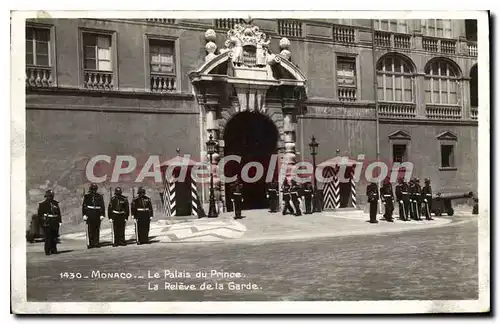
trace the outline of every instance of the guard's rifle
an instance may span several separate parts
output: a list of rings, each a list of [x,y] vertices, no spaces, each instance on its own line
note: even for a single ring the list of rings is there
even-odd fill
[[[88,224],[88,216],[84,214],[84,216],[87,216],[87,220],[84,220],[85,224],[86,244],[88,250],[90,247],[89,235]],[[82,199],[82,205],[84,204],[85,194],[85,188],[83,188]]]
[[[109,189],[110,199],[109,205],[110,203],[112,215],[109,215],[109,210],[108,212],[108,216],[110,220],[111,226],[111,241],[112,245],[115,245],[114,225],[113,213],[112,198],[112,188],[110,185]]]

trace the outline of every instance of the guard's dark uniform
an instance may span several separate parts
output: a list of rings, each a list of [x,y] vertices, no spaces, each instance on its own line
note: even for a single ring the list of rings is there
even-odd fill
[[[290,186],[286,180],[285,180],[282,186],[282,190],[283,198],[284,205],[282,213],[283,215],[287,215],[289,213],[294,214],[294,211],[292,207],[290,202],[291,198]]]
[[[410,181],[409,189],[410,203],[410,214],[412,219],[416,220],[420,220],[419,218],[418,203],[417,203],[420,198],[420,192],[418,187],[416,184],[414,179]]]
[[[415,180],[416,188],[417,186],[416,192],[416,196],[417,212],[417,216],[419,220],[422,220],[422,205],[423,201],[422,190],[419,179],[418,178]]]
[[[397,198],[399,209],[399,218],[404,221],[408,221],[409,219],[409,201],[408,188],[408,184],[405,183],[401,177],[398,181],[399,182],[395,190],[396,200]]]
[[[86,221],[88,229],[88,247],[90,248],[99,247],[100,227],[101,221],[105,216],[105,205],[103,196],[97,192],[97,185],[92,184],[90,188],[88,193],[84,196],[82,207],[82,213],[85,221]]]
[[[61,222],[62,224],[62,219],[59,204],[56,200],[53,199],[53,193],[50,189],[45,193],[46,200],[39,203],[38,210],[38,216],[41,221],[42,219],[42,224],[44,235],[44,249],[46,255],[57,254],[57,247],[58,233]]]
[[[310,214],[312,213],[313,189],[312,184],[309,182],[304,183],[303,194],[305,202],[305,214]]]
[[[237,219],[241,219],[242,217],[241,211],[242,209],[242,200],[243,202],[242,193],[242,188],[243,190],[241,183],[237,182],[236,182],[234,186],[234,188],[232,196],[232,200],[234,208],[235,215],[234,218]]]
[[[267,196],[269,203],[270,208],[269,212],[274,213],[278,211],[278,185],[276,182],[272,182],[271,184],[270,182],[267,192]]]
[[[423,200],[424,213],[426,217],[427,220],[432,220],[431,214],[432,206],[432,189],[430,185],[430,179],[425,179],[425,184],[421,191]]]
[[[385,206],[384,217],[387,221],[392,222],[393,222],[393,218],[394,204],[393,205],[394,196],[392,187],[389,181],[386,181],[382,187],[380,189],[380,193],[381,199]]]
[[[379,197],[378,189],[376,183],[371,183],[367,186],[366,193],[366,194],[368,198],[370,213],[370,223],[378,223],[377,218],[376,220],[377,212],[377,208]]]
[[[300,194],[300,186],[294,181],[292,181],[292,185],[290,189],[291,197],[294,206],[295,212],[295,216],[301,216],[302,214],[300,208],[300,204],[299,200]]]
[[[121,188],[115,188],[115,195],[112,197],[108,206],[108,217],[112,223],[114,234],[114,242],[112,242],[114,246],[126,245],[125,236],[125,226],[130,214],[128,198],[124,196],[123,197]]]
[[[138,244],[145,244],[149,243],[149,237],[150,223],[153,216],[153,209],[152,204],[150,198],[145,195],[145,190],[142,188],[138,188],[138,197],[133,200],[131,205],[131,209],[132,215],[137,223],[136,222],[137,230],[137,235],[136,239]]]

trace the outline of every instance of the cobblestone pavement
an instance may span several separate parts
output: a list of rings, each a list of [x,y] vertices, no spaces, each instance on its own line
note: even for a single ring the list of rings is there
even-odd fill
[[[215,243],[193,244],[156,244],[71,251],[71,247],[63,244],[60,254],[47,257],[43,253],[41,244],[32,244],[27,254],[27,301],[91,301],[95,302],[128,301],[165,301],[240,300],[255,301],[275,300],[384,300],[407,299],[413,300],[474,299],[478,298],[477,222],[475,217],[455,217],[455,222],[444,226],[397,232],[285,241],[243,242],[236,240]],[[98,278],[97,271],[101,274],[120,272],[130,273],[130,279],[108,279]],[[214,271],[242,272],[243,278],[229,278],[210,274]],[[221,289],[200,290],[203,282],[211,284]],[[184,275],[176,278],[164,277],[164,270]],[[71,279],[71,273],[81,274],[90,278]],[[160,278],[148,278],[148,270],[150,275],[156,272],[161,274]],[[191,284],[195,286],[195,290],[178,290]],[[198,271],[206,274],[206,278],[195,278]],[[246,286],[237,286],[229,282],[235,282]]]

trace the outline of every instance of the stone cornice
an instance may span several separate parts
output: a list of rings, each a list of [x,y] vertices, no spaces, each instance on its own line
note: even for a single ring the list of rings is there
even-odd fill
[[[115,97],[143,98],[153,100],[194,100],[193,94],[189,93],[173,92],[159,93],[144,91],[113,90],[92,90],[74,87],[50,87],[46,88],[26,88],[26,96],[34,94],[51,95],[49,94],[58,95],[75,95],[80,96],[103,97]]]

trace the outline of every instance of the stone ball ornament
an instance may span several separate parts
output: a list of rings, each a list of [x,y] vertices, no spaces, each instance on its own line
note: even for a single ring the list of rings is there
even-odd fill
[[[205,46],[205,48],[208,53],[213,53],[211,54],[215,53],[216,49],[217,49],[217,45],[213,42],[209,41],[211,42],[208,42]]]
[[[279,43],[280,49],[288,49],[290,45],[290,42],[288,38],[285,37],[281,39]]]
[[[283,49],[280,54],[284,59],[289,60],[290,60],[291,56],[291,52],[289,50],[285,49]]]
[[[216,39],[216,32],[212,29],[208,29],[205,33],[205,37],[206,41],[211,42],[215,41]]]

